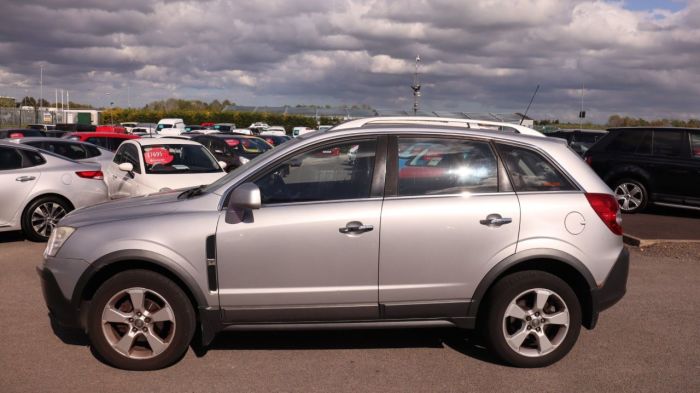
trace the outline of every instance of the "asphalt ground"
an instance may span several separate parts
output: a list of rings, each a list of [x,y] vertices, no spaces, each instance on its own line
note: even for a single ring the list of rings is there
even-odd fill
[[[700,241],[700,211],[692,210],[655,207],[651,207],[642,213],[634,214],[624,214],[622,223],[625,234],[633,236],[638,239],[657,240],[689,240]]]
[[[266,391],[340,392],[345,391],[428,392],[445,391],[511,392],[515,391],[564,392],[612,391],[621,392],[700,392],[700,353],[697,340],[698,312],[700,308],[700,244],[678,244],[631,250],[631,268],[627,295],[616,305],[602,314],[597,328],[591,332],[583,329],[577,344],[569,355],[554,365],[540,369],[517,369],[498,364],[489,353],[453,330],[409,330],[300,332],[233,332],[221,334],[207,353],[198,355],[191,349],[177,365],[156,372],[130,372],[114,369],[100,362],[93,356],[83,335],[51,328],[34,267],[39,263],[44,245],[26,241],[16,234],[0,234],[0,333],[0,392],[233,392]]]

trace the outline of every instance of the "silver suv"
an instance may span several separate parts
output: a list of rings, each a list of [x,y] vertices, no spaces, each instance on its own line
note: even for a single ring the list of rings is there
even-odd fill
[[[463,127],[410,124],[377,124],[310,133],[265,153],[212,184],[195,188],[112,202],[75,211],[60,221],[46,248],[44,264],[38,268],[48,309],[58,322],[86,330],[95,351],[105,362],[123,369],[148,370],[166,367],[181,358],[191,343],[205,347],[222,330],[285,328],[420,327],[448,326],[482,331],[486,345],[506,363],[527,368],[548,365],[565,356],[577,340],[581,325],[593,329],[600,311],[616,303],[625,293],[629,256],[622,244],[619,208],[610,190],[586,164],[559,139]]]

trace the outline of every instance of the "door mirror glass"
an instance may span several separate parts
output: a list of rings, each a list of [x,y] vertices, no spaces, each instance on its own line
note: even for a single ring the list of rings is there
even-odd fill
[[[124,162],[118,165],[119,170],[126,172],[133,172],[134,167],[132,163],[126,162]]]

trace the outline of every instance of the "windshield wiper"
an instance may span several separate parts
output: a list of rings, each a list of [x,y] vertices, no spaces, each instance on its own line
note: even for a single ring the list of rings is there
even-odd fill
[[[179,199],[182,198],[188,199],[194,196],[200,195],[205,186],[207,185],[203,184],[202,185],[189,189],[185,191],[178,196]]]

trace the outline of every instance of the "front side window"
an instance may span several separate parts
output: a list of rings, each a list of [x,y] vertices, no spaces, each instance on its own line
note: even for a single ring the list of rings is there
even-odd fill
[[[141,173],[139,158],[138,148],[132,144],[125,144],[122,149],[122,162],[127,162],[133,164],[133,171],[137,173]]]
[[[700,131],[693,131],[689,133],[690,138],[691,156],[696,159],[700,159]]]
[[[209,173],[222,171],[217,162],[206,149],[203,145],[168,144],[154,145],[142,146],[143,154],[143,160],[146,173],[153,174],[171,174],[194,173]]]
[[[557,168],[548,161],[545,157],[534,151],[519,147],[507,145],[499,145],[498,147],[511,179],[514,188],[516,192],[541,191],[571,191],[576,189]]]
[[[653,142],[653,153],[655,156],[678,157],[681,155],[683,131],[654,131]]]
[[[498,191],[497,160],[491,148],[487,142],[472,141],[455,139],[425,138],[399,138],[398,147],[398,196],[438,195],[464,193],[485,193]]]
[[[376,139],[371,140],[347,142],[323,146],[287,159],[255,182],[261,190],[263,204],[325,201],[367,198],[370,196],[376,149]]]

